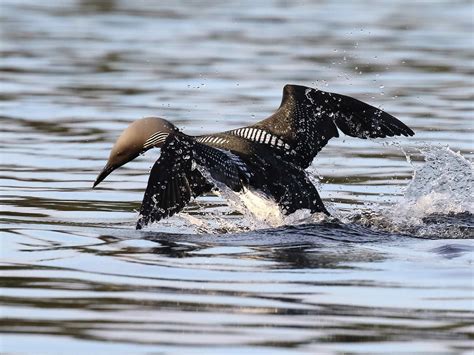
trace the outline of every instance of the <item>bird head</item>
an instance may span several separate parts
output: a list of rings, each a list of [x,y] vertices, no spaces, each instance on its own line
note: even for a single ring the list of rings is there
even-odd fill
[[[115,143],[110,153],[107,163],[94,182],[93,187],[97,186],[101,182],[112,172],[116,169],[139,156],[141,154],[154,147],[161,147],[170,133],[179,131],[173,124],[161,118],[155,117],[146,117],[133,122],[124,130]]]

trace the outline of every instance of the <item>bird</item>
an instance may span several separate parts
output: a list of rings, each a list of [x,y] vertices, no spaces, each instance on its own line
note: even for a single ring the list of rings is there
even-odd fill
[[[300,209],[308,209],[313,213],[319,212],[330,215],[306,171],[319,151],[333,138],[339,137],[339,131],[349,136],[363,139],[399,136],[413,136],[414,132],[397,118],[382,110],[352,97],[299,85],[286,84],[283,89],[282,101],[278,109],[268,117],[254,124],[219,133],[191,136],[180,131],[174,124],[161,117],[146,117],[132,122],[121,134],[112,148],[107,162],[93,184],[93,189],[116,169],[153,148],[160,148],[160,154],[150,171],[148,182],[140,208],[136,229],[141,229],[148,225],[178,213],[193,199],[206,193],[224,188],[228,188],[237,193],[247,190],[258,192],[278,204],[283,214],[288,215]]]

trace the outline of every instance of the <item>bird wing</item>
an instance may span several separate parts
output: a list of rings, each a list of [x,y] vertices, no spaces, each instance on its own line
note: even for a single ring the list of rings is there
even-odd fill
[[[211,190],[214,186],[201,172],[197,167],[202,167],[210,177],[224,183],[236,191],[240,191],[244,183],[247,183],[249,174],[244,166],[237,157],[228,152],[200,144],[190,137],[180,134],[169,134],[161,150],[161,155],[152,168],[140,210],[140,215],[135,228],[141,229],[148,224],[171,216],[180,211],[189,203],[191,199]]]
[[[297,85],[286,85],[283,90],[283,96],[281,104],[277,111],[269,117],[253,125],[225,132],[229,134],[239,136],[260,144],[264,144],[278,150],[286,160],[304,169],[308,167],[316,155],[327,143],[331,138],[339,136],[338,128],[347,135],[364,139],[389,137],[399,135],[410,136],[415,135],[413,131],[403,123],[391,115],[377,108],[356,99],[346,96]]]

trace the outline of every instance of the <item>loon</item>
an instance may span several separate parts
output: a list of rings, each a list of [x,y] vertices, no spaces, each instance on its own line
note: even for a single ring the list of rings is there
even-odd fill
[[[152,148],[161,148],[161,154],[152,167],[135,229],[141,229],[150,223],[169,217],[182,210],[193,198],[218,189],[221,183],[236,192],[248,189],[255,190],[272,199],[277,203],[284,214],[290,214],[300,209],[308,209],[313,213],[320,212],[330,215],[305,171],[319,151],[334,137],[339,137],[338,129],[347,135],[364,139],[415,135],[412,130],[393,116],[377,108],[351,97],[302,86],[288,84],[284,88],[280,107],[269,117],[252,125],[219,133],[196,136],[186,135],[165,119],[156,117],[146,117],[131,123],[118,138],[110,153],[107,163],[94,182],[93,188],[104,180],[111,172]]]

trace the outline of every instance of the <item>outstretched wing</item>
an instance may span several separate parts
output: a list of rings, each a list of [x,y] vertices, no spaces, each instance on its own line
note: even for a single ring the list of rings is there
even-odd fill
[[[277,111],[268,118],[250,126],[226,132],[228,134],[239,136],[260,144],[264,144],[278,150],[285,159],[304,169],[309,166],[316,155],[327,143],[331,138],[339,136],[338,128],[347,135],[360,138],[380,138],[399,135],[410,136],[414,135],[413,131],[403,123],[391,115],[377,108],[353,98],[339,94],[331,93],[303,86],[291,85],[286,85],[283,90],[283,96],[281,104]]]
[[[140,210],[140,215],[135,228],[141,229],[148,224],[171,216],[180,211],[189,203],[191,199],[211,190],[214,186],[201,172],[196,166],[202,166],[209,174],[213,178],[226,184],[236,191],[240,191],[244,183],[248,182],[245,167],[239,162],[238,158],[224,151],[201,144],[189,137],[181,134],[169,134],[161,150],[161,155],[152,168]]]

